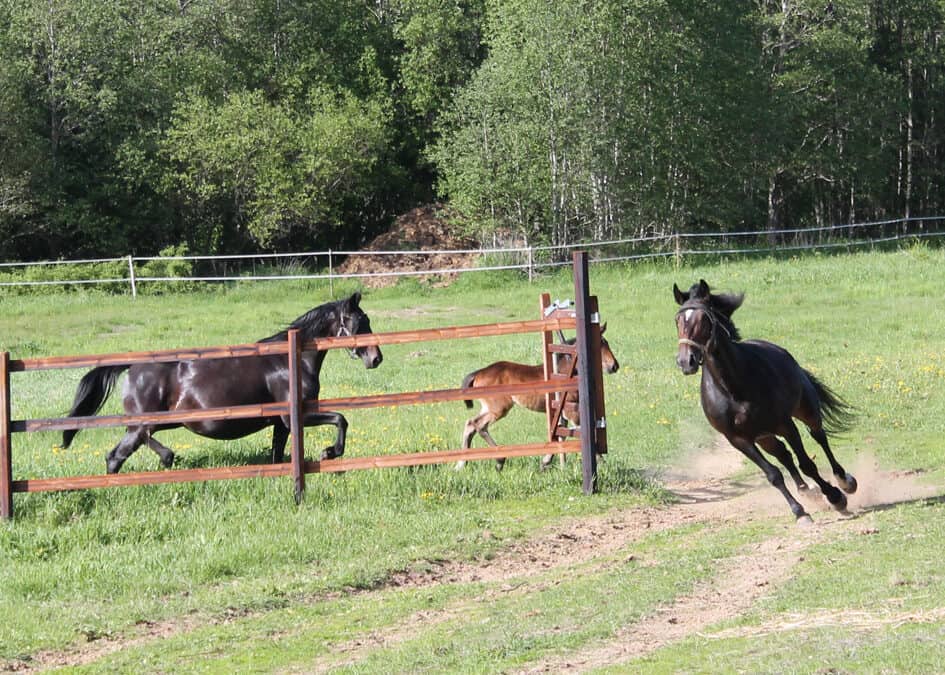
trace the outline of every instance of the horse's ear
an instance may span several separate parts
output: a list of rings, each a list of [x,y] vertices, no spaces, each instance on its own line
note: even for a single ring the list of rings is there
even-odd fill
[[[360,291],[356,291],[346,300],[347,307],[351,310],[358,310],[361,298],[361,294]]]
[[[710,287],[704,279],[700,279],[697,289],[697,297],[704,299],[710,297]]]
[[[681,305],[689,299],[689,293],[683,293],[678,287],[675,282],[673,286],[674,297],[677,303],[677,304]]]

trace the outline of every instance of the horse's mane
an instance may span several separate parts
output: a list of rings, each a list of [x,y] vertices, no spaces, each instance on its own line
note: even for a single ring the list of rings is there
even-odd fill
[[[680,309],[690,307],[708,310],[716,321],[721,325],[732,339],[737,342],[742,339],[739,331],[732,320],[732,315],[742,304],[744,300],[744,293],[711,293],[709,287],[703,280],[693,285],[687,293],[681,293],[677,296],[682,304]]]
[[[731,315],[742,303],[744,299],[744,294],[711,294],[708,305],[716,319],[734,341],[738,342],[742,339],[739,331],[732,320]]]
[[[317,337],[324,337],[323,331],[326,325],[341,315],[339,307],[346,300],[340,300],[319,305],[297,318],[286,328],[272,335],[256,341],[260,343],[277,342],[287,340],[289,330],[294,329],[300,330],[302,340],[308,340]]]

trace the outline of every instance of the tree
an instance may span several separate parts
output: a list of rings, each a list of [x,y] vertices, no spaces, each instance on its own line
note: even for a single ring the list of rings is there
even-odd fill
[[[167,191],[178,203],[189,227],[191,249],[208,253],[243,247],[268,249],[294,239],[333,244],[339,240],[333,230],[345,224],[346,204],[359,195],[366,199],[372,187],[372,172],[386,143],[386,117],[379,105],[364,105],[351,95],[338,96],[326,91],[313,91],[305,111],[298,113],[284,105],[268,102],[261,91],[236,92],[218,105],[196,94],[179,105],[162,148],[175,170],[167,179]]]

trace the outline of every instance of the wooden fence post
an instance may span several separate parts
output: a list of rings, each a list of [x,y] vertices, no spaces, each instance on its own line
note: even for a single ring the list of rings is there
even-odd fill
[[[553,342],[552,335],[549,331],[541,331],[541,337],[543,364],[543,374],[545,380],[550,380],[554,368],[552,360],[553,356],[549,349],[549,345]],[[553,442],[556,437],[554,431],[554,427],[553,422],[555,418],[553,411],[553,402],[556,396],[552,393],[544,394],[546,406],[546,425],[548,430],[547,437],[547,442]],[[540,311],[540,317],[545,318],[547,309],[550,305],[550,295],[547,293],[541,293],[539,303]]]
[[[13,514],[12,485],[12,445],[9,352],[1,352],[0,357],[0,518],[7,520],[12,518]]]
[[[301,347],[299,343],[298,329],[288,330],[289,405],[290,435],[290,451],[295,490],[295,499],[297,504],[301,503],[305,487],[304,458],[304,428],[302,424],[302,414],[303,402],[301,382]]]
[[[592,319],[590,301],[587,251],[574,251],[573,256],[573,271],[575,291],[578,373],[579,377],[579,389],[580,435],[582,451],[583,492],[588,496],[596,491],[597,475],[597,453],[596,428],[597,412],[595,408],[596,390],[595,380],[599,376],[590,365],[593,361],[590,336]]]

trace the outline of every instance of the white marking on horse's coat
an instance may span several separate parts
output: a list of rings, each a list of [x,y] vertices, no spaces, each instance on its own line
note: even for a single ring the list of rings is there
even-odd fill
[[[693,309],[687,309],[684,315],[686,321],[688,322],[690,319],[694,311]]]

